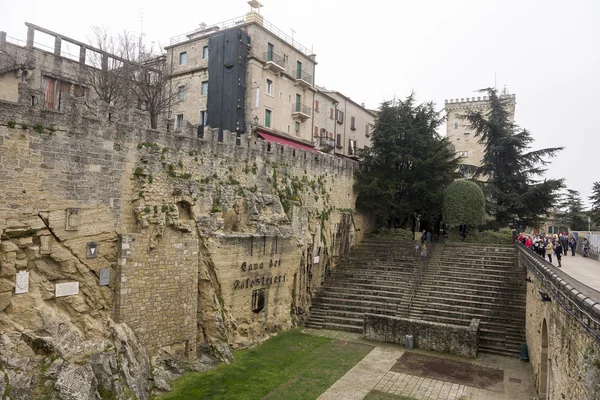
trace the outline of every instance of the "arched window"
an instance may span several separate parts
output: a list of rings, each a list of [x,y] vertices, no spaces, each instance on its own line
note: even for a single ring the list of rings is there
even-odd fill
[[[454,124],[454,129],[458,129],[458,123],[456,120]]]

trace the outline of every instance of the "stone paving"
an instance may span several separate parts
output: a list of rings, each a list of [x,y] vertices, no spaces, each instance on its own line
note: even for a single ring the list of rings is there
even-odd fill
[[[578,281],[600,292],[600,261],[577,254],[573,258],[570,249],[567,256],[563,256],[561,261],[562,267],[562,271],[568,274]],[[553,265],[557,266],[558,263],[554,254],[553,257]]]
[[[362,400],[371,390],[423,400],[530,400],[536,398],[530,365],[515,358],[484,354],[480,354],[477,359],[467,359],[455,356],[416,349],[407,351],[403,347],[394,344],[369,341],[363,338],[361,334],[355,333],[325,330],[305,329],[304,332],[308,334],[333,338],[339,340],[368,344],[375,347],[371,352],[319,397],[319,400]],[[389,371],[405,351],[415,352],[454,360],[504,370],[504,381],[494,387],[483,389],[419,376]]]

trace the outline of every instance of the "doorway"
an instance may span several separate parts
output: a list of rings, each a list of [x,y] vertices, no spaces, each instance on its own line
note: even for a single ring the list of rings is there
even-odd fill
[[[547,400],[549,393],[549,379],[548,362],[549,358],[548,349],[548,337],[547,324],[545,318],[542,323],[541,338],[541,354],[539,382],[539,398],[543,400]]]

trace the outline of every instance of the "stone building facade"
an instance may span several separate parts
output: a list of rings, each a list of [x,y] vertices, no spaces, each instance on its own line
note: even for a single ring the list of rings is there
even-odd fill
[[[469,127],[469,122],[460,117],[471,112],[478,111],[485,114],[489,108],[489,102],[488,95],[468,98],[452,99],[445,101],[446,124],[446,135],[462,160],[462,164],[480,166],[485,147],[484,144],[479,143],[479,139]],[[516,102],[516,94],[509,94],[505,91],[499,97],[505,101],[505,105],[509,114],[510,122],[514,122],[514,118]]]
[[[339,103],[334,107],[330,107],[329,112],[329,117],[335,121],[336,127],[334,131],[336,150],[336,154],[354,158],[358,158],[358,150],[370,146],[370,137],[374,126],[376,115],[374,112],[365,108],[364,104],[358,104],[349,97],[337,91],[320,88],[321,91],[335,99]]]

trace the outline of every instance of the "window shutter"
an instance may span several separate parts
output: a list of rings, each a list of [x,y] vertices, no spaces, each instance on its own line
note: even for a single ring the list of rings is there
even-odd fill
[[[319,129],[316,125],[314,128],[314,136],[317,137],[319,136]]]

